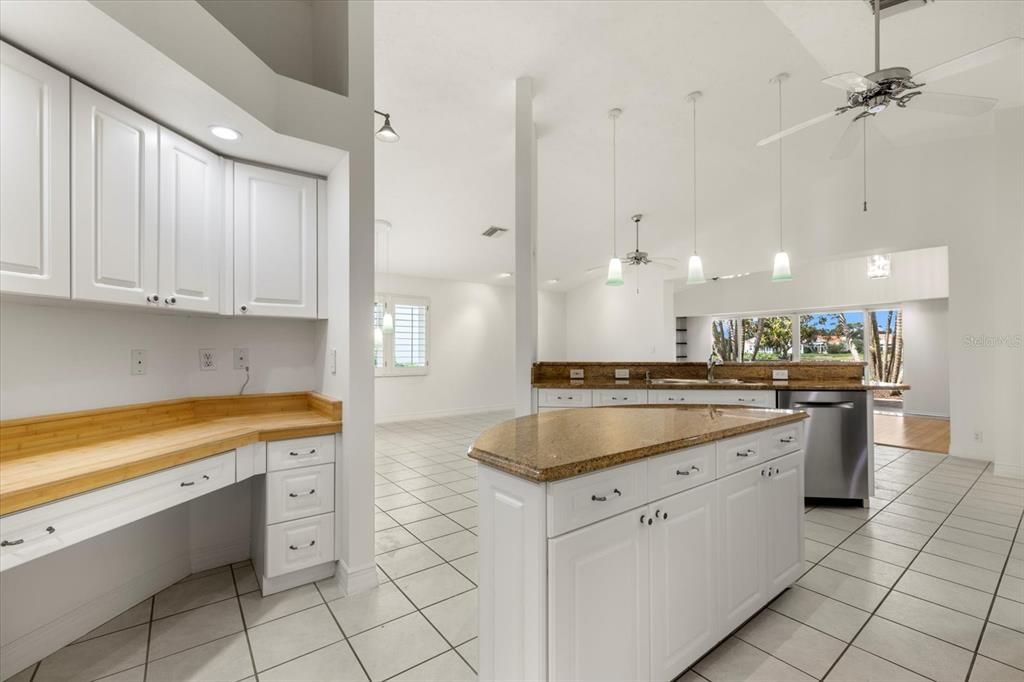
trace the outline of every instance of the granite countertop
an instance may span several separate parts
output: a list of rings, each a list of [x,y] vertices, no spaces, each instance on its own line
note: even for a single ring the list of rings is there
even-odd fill
[[[579,410],[561,410],[509,420],[483,432],[471,448],[469,456],[481,463],[528,480],[542,482],[559,480],[680,449],[720,440],[741,434],[796,422],[807,417],[806,413],[792,410],[737,408],[708,406],[650,406],[596,408]]]
[[[591,380],[567,380],[547,380],[534,383],[535,388],[565,389],[569,388],[592,389],[634,389],[665,390],[707,390],[711,389],[736,390],[909,390],[909,384],[827,379],[808,379],[784,381],[741,381],[737,383],[721,383],[700,381],[674,384],[647,383],[644,379],[616,380],[595,379]]]

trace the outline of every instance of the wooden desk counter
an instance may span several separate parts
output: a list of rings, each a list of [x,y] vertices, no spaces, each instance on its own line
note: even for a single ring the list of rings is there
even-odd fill
[[[342,431],[341,402],[315,393],[290,393],[190,398],[12,420],[0,421],[0,516],[190,462],[256,442],[330,434]]]

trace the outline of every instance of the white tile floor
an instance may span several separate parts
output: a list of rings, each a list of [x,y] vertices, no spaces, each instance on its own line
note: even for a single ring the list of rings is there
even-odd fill
[[[249,562],[197,574],[169,588],[14,677],[17,682],[64,680],[290,680],[474,680],[476,676],[477,538],[476,465],[465,457],[466,447],[482,429],[510,416],[505,412],[379,426],[377,430],[376,487],[376,547],[381,585],[367,593],[339,599],[327,583],[302,587],[264,599],[259,596]],[[681,677],[684,682],[782,681],[824,679],[832,682],[921,680],[1024,681],[1024,537],[1019,534],[1024,503],[1024,482],[997,478],[975,461],[880,446],[876,447],[876,496],[868,509],[832,506],[807,508],[806,571],[798,582]]]

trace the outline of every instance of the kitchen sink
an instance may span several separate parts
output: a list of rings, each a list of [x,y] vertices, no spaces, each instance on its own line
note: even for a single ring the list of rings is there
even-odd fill
[[[713,379],[710,381],[703,379],[685,379],[663,378],[661,379],[654,379],[649,382],[653,385],[677,385],[700,384],[739,384],[744,383],[738,379]]]

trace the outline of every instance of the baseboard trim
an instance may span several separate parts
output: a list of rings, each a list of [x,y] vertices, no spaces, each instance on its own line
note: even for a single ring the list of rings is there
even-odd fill
[[[250,543],[248,538],[243,542],[238,542],[226,545],[218,545],[192,549],[190,557],[191,572],[195,573],[205,570],[231,564],[250,558]]]
[[[189,556],[183,554],[178,558],[147,570],[129,582],[125,583],[47,624],[9,643],[0,649],[0,679],[6,679],[81,637],[85,634],[147,598],[190,574]]]
[[[336,573],[336,562],[333,561],[279,576],[271,577],[260,576],[260,581],[263,596],[268,596],[286,590],[330,577]]]
[[[379,581],[375,563],[368,564],[357,570],[350,570],[343,561],[339,560],[337,570],[334,575],[333,580],[338,592],[345,596],[367,591],[379,585]]]
[[[907,416],[928,418],[946,421],[949,421],[950,418],[948,414],[933,413],[917,411],[918,412],[912,412],[904,410],[903,412],[903,416]]]
[[[1016,479],[1024,479],[1024,466],[1006,463],[1001,463],[995,462],[993,468],[993,472],[995,476]]]
[[[374,421],[377,424],[390,423],[426,419],[468,415],[494,411],[513,410],[514,406],[511,404],[501,404],[503,405],[485,406],[477,406],[473,407],[405,413],[378,418]]]

